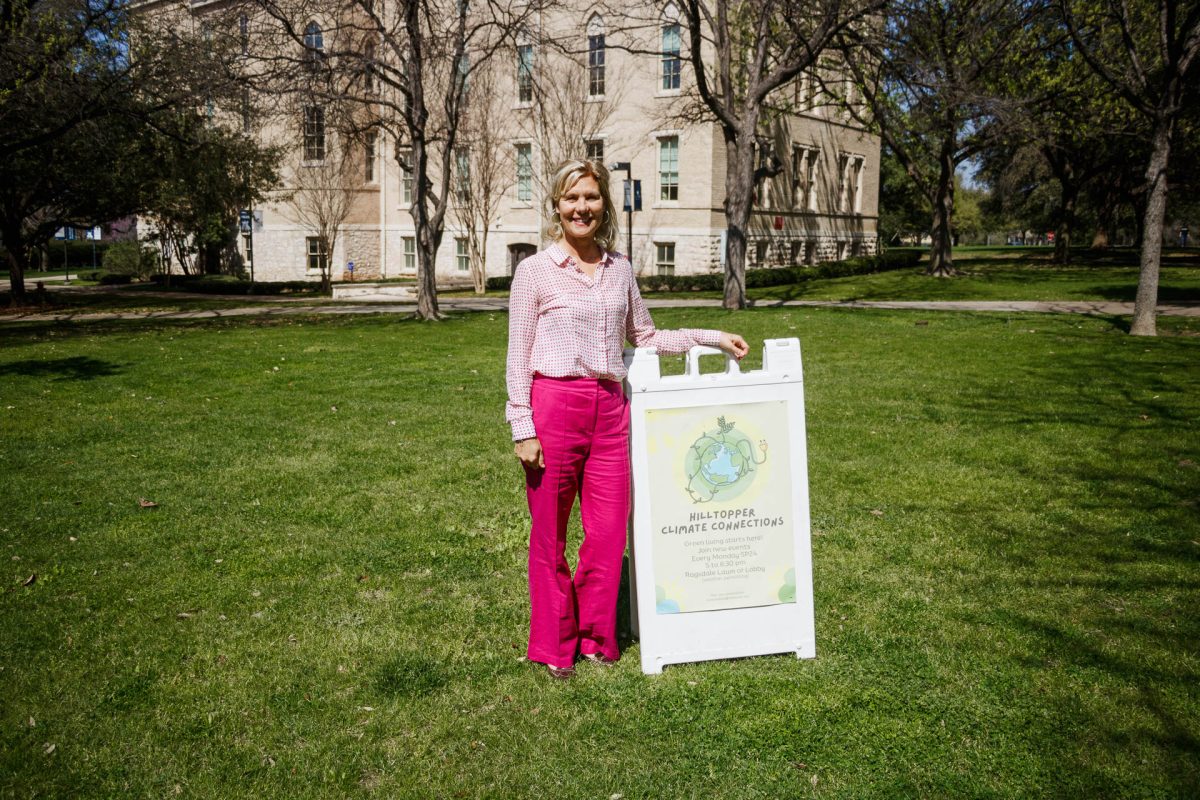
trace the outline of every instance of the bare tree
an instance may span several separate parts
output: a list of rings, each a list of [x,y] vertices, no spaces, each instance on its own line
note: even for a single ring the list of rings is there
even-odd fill
[[[369,0],[352,0],[342,5],[331,5],[321,0],[252,0],[277,24],[278,40],[267,48],[265,75],[286,76],[306,69],[321,76],[321,82],[310,81],[304,91],[319,91],[329,98],[370,109],[375,124],[396,142],[395,156],[401,167],[412,174],[413,197],[410,209],[416,231],[418,271],[418,317],[428,320],[439,319],[435,264],[450,204],[454,157],[473,76],[510,42],[514,29],[540,10],[540,3],[521,0],[486,0],[472,4],[461,0],[405,0],[384,4]],[[319,46],[311,32],[313,22],[322,28]],[[289,85],[276,79],[275,86]]]
[[[332,262],[342,227],[349,217],[357,191],[357,175],[361,162],[354,154],[355,137],[345,132],[335,132],[332,137],[321,131],[320,154],[312,150],[318,145],[313,139],[316,117],[324,117],[327,110],[320,106],[307,106],[300,112],[307,117],[302,126],[308,140],[292,151],[302,155],[293,166],[292,196],[289,205],[295,220],[314,234],[318,244],[317,260],[323,292],[331,290]]]
[[[1192,0],[1156,0],[1152,2],[1129,3],[1121,0],[1058,0],[1057,6],[1079,52],[1098,76],[1113,88],[1127,104],[1151,123],[1151,151],[1145,172],[1146,202],[1143,213],[1140,270],[1131,335],[1156,335],[1156,312],[1163,229],[1168,189],[1167,173],[1175,131],[1185,109],[1185,100],[1197,85],[1196,57],[1200,50],[1200,5]]]
[[[459,225],[467,235],[471,273],[475,292],[482,295],[486,288],[486,261],[489,235],[501,212],[503,199],[515,180],[515,161],[509,137],[502,135],[506,118],[511,112],[506,98],[498,92],[498,63],[492,62],[478,70],[473,77],[472,93],[460,126],[460,145],[455,157],[454,215]]]

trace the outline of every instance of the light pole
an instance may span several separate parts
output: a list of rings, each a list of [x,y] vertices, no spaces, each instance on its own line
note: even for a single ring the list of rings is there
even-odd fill
[[[624,186],[624,209],[627,214],[627,256],[633,266],[632,227],[632,214],[634,210],[640,210],[640,182],[632,179],[630,162],[615,162],[609,166],[609,171],[623,171],[626,175]]]

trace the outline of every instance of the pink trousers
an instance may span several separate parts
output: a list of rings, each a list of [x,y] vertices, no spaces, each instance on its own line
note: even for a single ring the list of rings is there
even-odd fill
[[[577,651],[583,654],[599,653],[614,660],[620,657],[616,637],[616,608],[630,505],[629,410],[620,382],[585,378],[549,378],[539,375],[533,380],[531,400],[534,423],[544,455],[545,469],[526,469],[527,497],[532,520],[528,568],[531,614],[528,659],[558,667],[573,665]],[[566,534],[569,515],[578,494],[584,535],[573,579],[565,555]]]

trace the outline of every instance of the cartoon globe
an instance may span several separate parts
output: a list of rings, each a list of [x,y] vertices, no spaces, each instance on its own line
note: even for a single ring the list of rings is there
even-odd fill
[[[766,462],[766,441],[760,442],[757,448],[748,436],[735,429],[735,423],[726,421],[724,417],[719,417],[717,428],[704,433],[689,447],[685,460],[685,473],[689,479],[686,489],[693,502],[702,503],[717,499],[731,499],[746,489],[752,481],[756,466]]]
[[[732,485],[746,475],[747,467],[745,459],[737,448],[723,441],[719,442],[708,442],[702,451],[699,459],[700,469],[704,479],[714,487],[723,487]]]

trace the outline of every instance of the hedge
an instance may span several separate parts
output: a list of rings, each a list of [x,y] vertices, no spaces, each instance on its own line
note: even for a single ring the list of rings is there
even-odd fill
[[[923,253],[920,249],[895,249],[876,255],[819,263],[818,265],[746,269],[746,287],[753,288],[793,284],[820,278],[833,278],[912,268],[916,266]],[[637,279],[641,291],[683,292],[688,291],[721,291],[724,287],[724,272],[694,275],[658,275],[642,276]],[[506,290],[510,288],[512,276],[487,278],[486,288],[490,290]]]
[[[226,275],[167,275],[159,273],[151,276],[151,281],[162,287],[197,293],[238,295],[319,294],[321,285],[317,282],[305,281],[280,281],[276,282],[258,281],[253,282]]]

